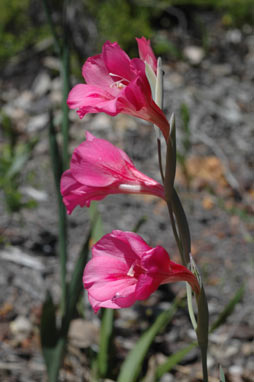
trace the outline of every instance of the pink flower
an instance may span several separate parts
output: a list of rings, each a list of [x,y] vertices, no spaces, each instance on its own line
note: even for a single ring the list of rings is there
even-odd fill
[[[123,232],[119,230],[115,230],[100,239],[92,248],[92,258],[87,264],[84,271],[83,280],[84,286],[88,291],[88,298],[96,314],[101,307],[117,309],[131,306],[135,301],[147,299],[161,284],[178,281],[187,281],[192,287],[195,293],[199,293],[200,289],[199,284],[194,274],[185,267],[171,261],[168,254],[165,249],[160,246],[153,248],[148,245],[139,235],[131,232]]]
[[[140,38],[136,38],[138,45],[139,52],[139,56],[143,61],[148,63],[151,67],[156,75],[157,71],[157,60],[151,47],[150,40],[148,40],[144,37]]]
[[[164,189],[162,185],[137,170],[127,154],[122,151],[106,140],[96,138],[90,133],[86,131],[86,141],[81,144],[74,150],[71,161],[70,169],[64,172],[61,179],[61,192],[63,197],[63,201],[67,209],[69,215],[77,205],[89,207],[91,200],[100,200],[111,194],[127,193],[136,194],[149,194],[164,198]]]
[[[145,63],[139,58],[130,59],[128,55],[121,49],[117,43],[110,43],[108,40],[103,46],[101,54],[88,58],[83,67],[82,74],[87,84],[78,84],[70,91],[67,102],[71,109],[76,109],[81,119],[88,113],[93,113],[104,112],[112,116],[122,113],[131,115],[148,121],[158,126],[161,130],[166,140],[169,134],[169,124],[162,110],[153,102],[150,86],[145,71]]]

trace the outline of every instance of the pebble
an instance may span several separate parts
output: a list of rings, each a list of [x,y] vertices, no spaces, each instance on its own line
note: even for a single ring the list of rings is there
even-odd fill
[[[229,373],[235,375],[242,375],[243,371],[243,367],[239,365],[233,365],[229,367]]]
[[[45,127],[48,123],[49,118],[48,113],[44,113],[33,117],[31,118],[30,119],[27,125],[27,131],[30,133],[41,130]]]
[[[236,44],[237,44],[241,43],[242,39],[242,34],[240,30],[238,29],[231,29],[233,30],[228,30],[226,34],[226,40],[231,43]]]
[[[19,95],[15,101],[13,106],[16,107],[26,110],[30,110],[31,103],[33,99],[33,93],[27,89],[20,94]]]
[[[48,199],[48,194],[44,191],[38,190],[32,187],[28,186],[26,187],[20,187],[20,191],[25,195],[26,195],[39,202],[47,201]]]
[[[192,65],[196,65],[200,64],[203,59],[205,55],[205,54],[204,50],[200,47],[196,46],[192,45],[194,46],[189,46],[185,47],[183,52],[185,57],[187,58]]]
[[[99,334],[98,327],[93,323],[92,322],[81,319],[74,319],[76,320],[72,320],[70,327],[69,333],[68,335],[71,342],[76,346],[80,348],[87,348],[98,342],[99,338]]]
[[[165,374],[164,374],[160,380],[160,382],[173,382],[174,380],[174,376],[172,374],[168,373],[167,373]]]
[[[93,118],[91,125],[92,131],[96,131],[107,130],[112,128],[112,118],[111,118],[105,114],[102,113],[97,115]]]
[[[10,329],[12,333],[16,338],[17,340],[21,341],[29,336],[29,335],[32,331],[32,325],[31,323],[26,317],[22,316],[18,316],[15,320],[10,323]]]
[[[35,95],[39,97],[44,95],[50,90],[51,86],[51,79],[47,72],[43,72],[39,74],[35,79],[32,86],[32,90]]]

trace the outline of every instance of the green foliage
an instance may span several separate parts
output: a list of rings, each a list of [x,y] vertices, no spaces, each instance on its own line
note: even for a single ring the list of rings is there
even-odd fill
[[[7,211],[11,213],[16,212],[25,207],[33,207],[37,204],[33,201],[23,202],[22,194],[20,193],[19,188],[21,181],[22,170],[27,162],[37,141],[33,140],[24,143],[18,142],[18,136],[12,126],[10,118],[5,115],[2,115],[2,125],[4,136],[7,142],[1,145],[2,154],[0,158],[0,188],[3,190],[5,198]]]
[[[151,13],[149,8],[140,6],[136,3],[126,0],[84,0],[85,7],[86,5],[97,22],[100,37],[98,42],[100,45],[106,41],[104,40],[117,41],[125,49],[126,49],[132,53],[136,53],[136,45],[134,37],[146,36],[148,39],[152,34],[152,29],[150,23]]]
[[[140,338],[133,349],[129,353],[126,359],[122,365],[120,371],[117,381],[122,382],[130,381],[135,382],[142,368],[143,363],[146,356],[152,343],[159,332],[161,332],[172,319],[177,309],[182,302],[182,301],[177,298],[175,298],[174,302],[171,307],[167,310],[159,314],[154,323],[145,332]]]
[[[219,368],[220,378],[220,382],[226,382],[224,372],[221,366],[221,364]]]
[[[194,6],[202,8],[207,8],[214,9],[220,11],[223,15],[223,19],[227,25],[233,24],[240,25],[245,22],[253,23],[253,8],[254,4],[253,0],[161,0],[157,2],[157,6],[164,8],[171,6]],[[153,1],[148,2],[149,4],[153,3]]]
[[[0,63],[5,62],[9,58],[15,55],[29,46],[34,43],[47,36],[48,36],[48,27],[44,25],[39,25],[33,22],[33,18],[29,11],[31,0],[1,0],[0,3]]]
[[[57,327],[56,312],[56,308],[51,297],[50,293],[48,293],[43,305],[40,332],[42,351],[47,369],[48,377],[49,382],[54,382],[58,380],[58,375],[63,359],[65,351],[69,326],[74,315],[74,314],[78,300],[83,289],[82,280],[83,270],[88,258],[89,248],[89,244],[91,237],[91,231],[88,235],[84,244],[80,251],[79,256],[75,265],[69,285],[68,291],[65,302],[65,313],[61,318],[59,327]]]
[[[194,347],[198,346],[198,342],[192,342],[192,343],[181,349],[175,353],[168,357],[168,358],[165,362],[158,366],[155,373],[157,380],[165,374],[165,373],[170,371],[185,358],[185,357]],[[244,285],[242,285],[236,292],[229,302],[222,311],[219,315],[216,320],[211,326],[209,332],[211,333],[217,329],[226,322],[228,318],[233,312],[237,304],[240,302],[244,295]],[[221,378],[219,382],[226,382]],[[223,369],[220,369],[220,378],[222,377],[221,370]]]
[[[102,309],[102,314],[100,332],[100,343],[98,357],[98,370],[100,377],[106,377],[109,373],[110,367],[110,362],[112,358],[110,350],[112,346],[113,335],[114,323],[114,309]]]

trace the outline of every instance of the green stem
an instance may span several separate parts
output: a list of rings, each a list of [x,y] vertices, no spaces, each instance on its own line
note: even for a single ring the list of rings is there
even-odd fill
[[[53,21],[52,16],[48,2],[48,0],[43,0],[43,3],[45,12],[50,29],[54,40],[55,50],[58,56],[62,55],[61,54],[62,49],[60,41],[56,32],[55,26]]]
[[[63,169],[65,170],[68,168],[69,164],[68,146],[69,140],[69,110],[68,106],[66,102],[70,88],[70,56],[69,47],[67,43],[67,41],[64,45],[62,57],[62,79],[63,87],[62,110],[62,125],[63,147]]]
[[[61,54],[62,76],[63,91],[62,98],[62,125],[63,147],[63,169],[66,170],[69,166],[68,144],[69,142],[69,109],[67,103],[66,103],[69,91],[70,91],[70,56],[69,33],[69,29],[67,19],[68,8],[69,0],[64,0],[63,7],[63,46]]]
[[[66,273],[67,251],[67,225],[66,212],[65,207],[62,201],[62,197],[60,191],[60,180],[62,172],[62,162],[56,137],[56,133],[53,122],[53,117],[51,112],[50,114],[49,133],[50,153],[53,171],[57,195],[58,207],[58,221],[59,243],[59,250],[60,268],[61,286],[62,290],[61,305],[62,314],[64,314],[66,307],[67,286],[66,281]]]

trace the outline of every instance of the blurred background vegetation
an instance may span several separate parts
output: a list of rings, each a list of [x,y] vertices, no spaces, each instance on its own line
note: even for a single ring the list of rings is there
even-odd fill
[[[80,32],[85,30],[83,45],[88,36],[93,35],[93,47],[97,48],[107,39],[113,41],[117,40],[124,49],[132,53],[136,46],[133,36],[145,35],[149,38],[154,37],[154,48],[157,54],[175,54],[175,48],[171,46],[161,32],[186,16],[187,23],[192,12],[197,7],[216,11],[220,14],[223,24],[227,27],[237,26],[253,21],[253,0],[161,0],[157,1],[151,0],[82,0],[71,2],[76,18],[73,14],[67,16],[73,24],[77,23],[71,32],[76,34],[77,39],[75,43],[80,49]],[[51,37],[50,32],[40,0],[1,0],[0,5],[0,65],[5,64],[8,59],[24,51],[28,52],[36,43]],[[65,1],[59,0],[51,0],[50,5],[54,13],[54,20],[59,26],[61,22],[61,9]],[[204,29],[205,25],[199,27]]]

